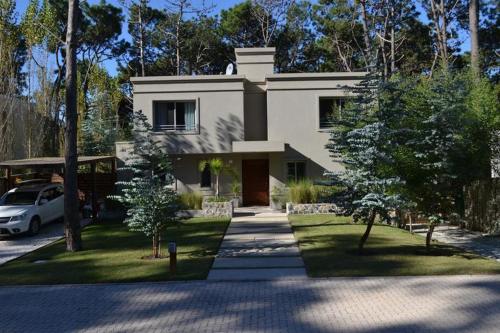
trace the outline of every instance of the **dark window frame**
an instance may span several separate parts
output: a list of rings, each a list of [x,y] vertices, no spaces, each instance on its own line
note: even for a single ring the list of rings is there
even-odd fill
[[[296,182],[305,179],[307,176],[307,165],[306,161],[302,160],[299,160],[295,161],[287,161],[286,164],[286,175],[287,181],[294,181]],[[299,175],[299,171],[298,173],[299,168],[296,166],[300,164],[303,165],[303,175]],[[290,175],[290,165],[293,165],[293,175]]]
[[[153,115],[152,113],[153,121],[153,130],[157,132],[169,132],[190,133],[194,134],[199,132],[199,117],[198,104],[197,99],[187,99],[185,100],[157,100],[153,101]],[[182,122],[177,120],[180,114],[178,104],[184,104],[184,113],[185,111],[185,104],[190,103],[194,104],[194,125],[190,127],[185,124],[185,119],[182,119]],[[168,124],[168,119],[169,115],[166,116],[167,122],[166,124],[159,124],[158,121],[158,105],[163,104],[169,104],[173,104],[173,124]],[[167,111],[168,113],[168,106]]]
[[[347,101],[346,97],[326,96],[320,96],[318,103],[318,128],[322,130],[323,129],[330,129],[333,125],[331,120],[327,119],[328,115],[323,115],[322,104],[326,101],[331,101],[336,104],[337,109],[336,114],[337,112],[336,118],[341,119],[343,110]]]
[[[207,164],[206,162],[205,167],[200,173],[200,187],[203,188],[211,188],[212,186],[212,177],[210,168],[208,162]]]

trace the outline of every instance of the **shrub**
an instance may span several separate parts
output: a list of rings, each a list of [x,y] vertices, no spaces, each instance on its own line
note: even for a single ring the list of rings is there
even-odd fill
[[[206,200],[208,202],[223,202],[232,201],[226,197],[220,196],[209,196],[211,197],[207,197]]]
[[[315,203],[332,202],[335,195],[336,195],[343,190],[337,186],[320,185],[316,185],[310,180],[303,180],[295,182],[290,182],[288,185],[288,200],[292,202],[297,204],[306,203]]]
[[[201,193],[197,192],[187,192],[179,195],[179,199],[182,207],[184,208],[182,209],[198,210],[202,209],[202,205],[203,197]]]

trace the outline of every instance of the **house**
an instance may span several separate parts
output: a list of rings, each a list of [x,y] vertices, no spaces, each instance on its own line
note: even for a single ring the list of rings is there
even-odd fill
[[[199,191],[207,195],[213,194],[213,178],[208,168],[200,173],[198,166],[200,161],[213,157],[220,157],[239,174],[242,190],[241,197],[244,205],[269,205],[272,188],[283,186],[289,181],[298,180],[302,178],[321,179],[326,171],[334,171],[342,169],[340,162],[332,160],[324,146],[329,140],[329,115],[341,113],[345,98],[349,95],[344,86],[352,86],[361,81],[365,73],[319,73],[273,74],[275,48],[237,48],[235,51],[238,75],[168,76],[140,77],[132,78],[134,97],[134,110],[143,112],[154,127],[155,133],[173,159],[173,164],[176,181],[175,185],[178,191]],[[117,142],[117,158],[124,160],[130,150],[131,142]],[[222,179],[222,193],[230,193],[231,176],[225,175]]]

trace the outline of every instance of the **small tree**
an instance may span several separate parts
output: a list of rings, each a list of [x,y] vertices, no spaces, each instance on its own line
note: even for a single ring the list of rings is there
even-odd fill
[[[382,82],[373,74],[354,88],[356,96],[346,107],[341,117],[332,119],[333,127],[330,142],[327,146],[333,156],[342,158],[346,171],[333,175],[334,185],[340,185],[345,188],[347,193],[342,208],[353,213],[365,223],[367,227],[359,242],[358,249],[362,250],[368,238],[377,215],[382,219],[389,220],[389,211],[398,210],[408,204],[398,190],[404,184],[394,171],[395,166],[391,153],[394,148],[395,131],[388,125],[395,111],[397,113],[398,93],[386,94],[385,92],[394,88],[391,84]]]
[[[216,197],[219,198],[220,192],[220,184],[219,180],[221,173],[227,168],[221,158],[213,158],[212,159],[200,161],[199,166],[199,171],[203,171],[207,166],[211,172],[211,173],[215,175],[216,187]]]
[[[159,246],[161,233],[165,231],[167,226],[177,221],[176,213],[178,209],[178,201],[176,193],[171,187],[173,180],[170,161],[167,154],[163,152],[151,134],[152,126],[147,122],[147,118],[140,112],[134,115],[134,145],[132,155],[126,162],[126,166],[120,169],[125,172],[130,172],[133,176],[131,180],[118,182],[116,184],[121,187],[121,194],[109,197],[124,204],[127,209],[127,217],[124,221],[132,231],[139,231],[152,238],[153,251],[152,258],[160,258]]]

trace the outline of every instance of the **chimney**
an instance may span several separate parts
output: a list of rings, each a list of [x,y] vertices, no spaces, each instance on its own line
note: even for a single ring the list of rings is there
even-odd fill
[[[245,75],[248,80],[252,82],[265,82],[265,76],[268,74],[273,74],[274,70],[274,63],[275,47],[268,47],[266,48],[235,48],[235,53],[237,65],[237,71],[238,75]]]

